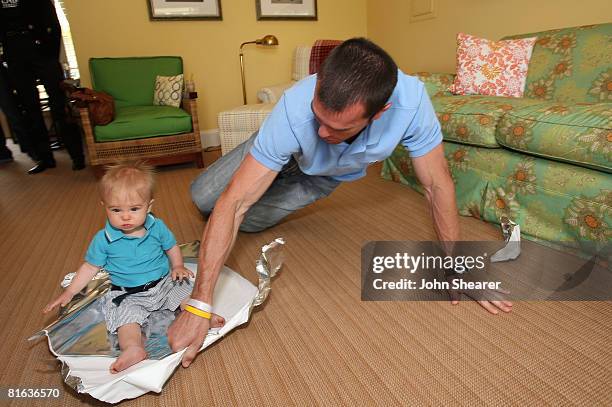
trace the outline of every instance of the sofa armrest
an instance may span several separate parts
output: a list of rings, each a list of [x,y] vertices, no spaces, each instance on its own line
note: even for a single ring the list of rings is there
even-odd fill
[[[218,116],[219,135],[220,137],[222,154],[224,155],[240,144],[245,141],[256,131],[257,131],[265,119],[271,112],[275,104],[270,102],[269,104],[254,104],[241,106],[227,111],[220,112]]]
[[[450,96],[454,95],[449,91],[449,87],[453,82],[456,74],[446,73],[415,72],[414,76],[417,76],[420,80],[424,82],[427,91],[430,97],[439,96]]]
[[[297,82],[293,81],[292,82],[281,84],[271,86],[262,88],[257,92],[257,96],[259,100],[263,103],[277,103],[280,98],[284,92],[286,90],[295,84]]]

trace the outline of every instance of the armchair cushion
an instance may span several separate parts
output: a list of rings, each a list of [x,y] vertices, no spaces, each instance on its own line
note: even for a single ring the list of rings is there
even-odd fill
[[[92,87],[96,90],[105,92],[113,96],[117,108],[128,106],[146,106],[153,105],[153,98],[156,79],[157,75],[168,76],[175,76],[183,73],[182,57],[172,56],[162,56],[160,57],[100,58],[91,58],[89,62],[92,82]]]
[[[192,131],[192,119],[190,115],[182,109],[170,106],[125,106],[123,107],[117,107],[114,121],[104,126],[95,126],[94,130],[94,134],[96,142],[102,142],[144,138],[183,133],[188,133]]]
[[[304,78],[309,75],[309,65],[311,50],[311,46],[304,45],[300,45],[296,47],[293,55],[292,72],[292,81],[298,81]]]
[[[309,62],[309,74],[318,73],[323,63],[328,56],[336,47],[343,42],[339,40],[316,40],[312,47]]]
[[[166,105],[168,106],[179,107],[181,103],[183,86],[183,73],[175,76],[162,76],[158,75],[156,78],[153,104],[161,106]]]

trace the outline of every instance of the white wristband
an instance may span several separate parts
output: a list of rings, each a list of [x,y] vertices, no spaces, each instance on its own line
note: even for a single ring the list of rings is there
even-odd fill
[[[210,304],[191,298],[190,297],[186,303],[186,304],[208,313],[212,313],[212,307]]]

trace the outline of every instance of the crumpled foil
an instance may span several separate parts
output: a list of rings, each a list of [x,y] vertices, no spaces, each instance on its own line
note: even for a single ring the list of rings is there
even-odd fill
[[[518,258],[521,252],[520,239],[520,226],[505,216],[500,217],[500,226],[506,243],[505,247],[493,254],[490,259],[491,262],[497,262],[510,261]]]
[[[32,336],[27,340],[35,340],[47,335],[50,351],[59,358],[102,356],[115,357],[120,353],[116,336],[107,334],[100,298],[110,289],[111,284],[107,273],[101,270],[90,282],[72,301],[60,310],[58,318],[46,327]],[[256,269],[259,279],[258,287],[252,301],[248,313],[249,317],[253,309],[266,301],[271,289],[271,280],[281,268],[284,260],[283,250],[285,242],[283,238],[278,238],[262,247],[261,254],[256,263]],[[152,313],[142,332],[146,335],[145,348],[148,354],[148,360],[161,360],[173,354],[167,340],[167,330],[175,317],[175,312],[166,310]],[[186,265],[195,269],[199,248],[199,240],[180,245]],[[61,372],[66,384],[79,392],[83,390],[82,379],[72,375],[67,365],[63,362]],[[70,284],[75,273],[69,273],[60,284],[65,288]],[[209,330],[208,337],[218,335],[222,329],[222,337],[228,329],[218,328]]]
[[[285,243],[284,238],[278,238],[269,244],[263,246],[261,255],[256,264],[256,268],[259,280],[258,286],[259,292],[253,303],[251,308],[256,307],[263,303],[267,298],[271,289],[271,280],[281,268],[284,261],[284,252],[282,249]]]

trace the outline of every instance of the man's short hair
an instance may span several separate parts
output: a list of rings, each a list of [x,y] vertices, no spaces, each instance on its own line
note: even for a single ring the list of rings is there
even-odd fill
[[[318,74],[318,87],[317,96],[319,101],[328,109],[334,112],[340,112],[358,102],[364,103],[367,117],[372,117],[385,106],[397,83],[397,66],[388,53],[372,42],[364,38],[353,38],[345,41],[334,49],[325,60]]]
[[[135,193],[143,199],[148,201],[152,198],[154,186],[154,168],[150,165],[143,161],[138,161],[134,162],[128,162],[107,166],[106,171],[100,182],[99,187],[101,197],[103,201],[109,200],[118,193],[124,193],[128,191]]]

